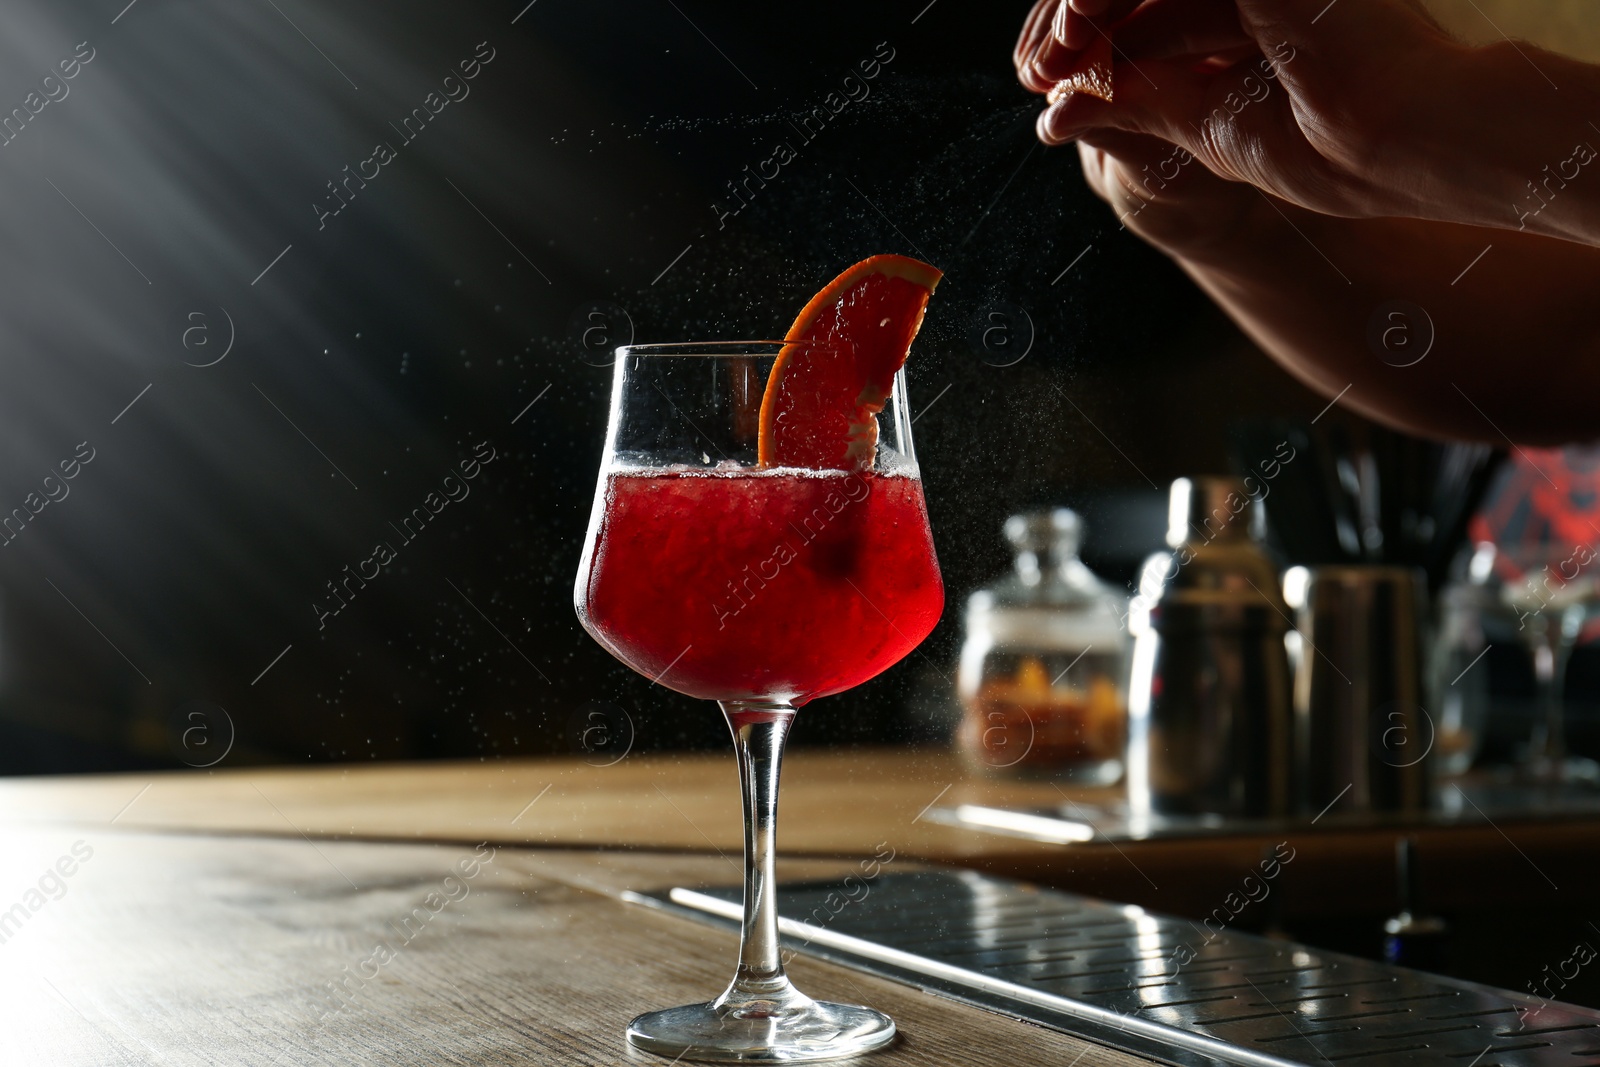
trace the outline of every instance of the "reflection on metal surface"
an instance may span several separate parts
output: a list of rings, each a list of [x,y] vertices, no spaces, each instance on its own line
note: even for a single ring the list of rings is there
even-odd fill
[[[1295,810],[1292,675],[1286,636],[1293,629],[1276,570],[1261,542],[1263,486],[1231,478],[1180,478],[1171,484],[1167,541],[1174,551],[1151,556],[1142,569],[1139,594],[1131,600],[1127,626],[1135,638],[1128,702],[1127,793],[1135,813],[1152,815],[1220,814],[1242,817],[1282,817]]]
[[[1477,779],[1453,782],[1440,789],[1433,810],[1417,813],[1330,810],[1321,815],[1279,819],[1247,819],[1212,815],[1140,814],[1121,801],[1097,804],[1086,803],[1014,810],[967,805],[933,807],[923,815],[924,820],[1047,843],[1071,843],[1095,841],[1136,841],[1191,837],[1212,837],[1393,827],[1448,826],[1514,822],[1547,822],[1600,817],[1600,792],[1577,783],[1535,787]]]
[[[865,896],[833,909],[828,901],[843,898],[840,883],[807,883],[782,886],[780,909],[785,916],[830,916],[823,924],[785,917],[780,925],[789,947],[1014,1017],[1173,1064],[1318,1065],[1436,1064],[1457,1067],[1600,1066],[1600,1012],[1230,931],[1209,933],[1186,920],[971,872],[919,872],[882,875]],[[739,888],[701,890],[676,889],[663,896],[632,897],[636,902],[731,921],[739,916]]]
[[[953,812],[958,824],[985,828],[1008,834],[1046,842],[1067,843],[1093,841],[1096,835],[1094,828],[1088,824],[1055,816],[1044,816],[1023,812],[977,805],[962,804],[952,809],[939,809]]]
[[[1420,568],[1363,564],[1309,568],[1296,628],[1307,647],[1297,667],[1295,701],[1300,812],[1314,814],[1331,807],[1332,811],[1424,811],[1433,791],[1432,755],[1437,735],[1431,714],[1420,703],[1423,697],[1422,621],[1425,613],[1426,579]]]

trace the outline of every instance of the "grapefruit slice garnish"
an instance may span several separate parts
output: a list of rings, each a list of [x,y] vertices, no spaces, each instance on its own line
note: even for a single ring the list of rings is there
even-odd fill
[[[1080,53],[1067,75],[1057,80],[1047,94],[1047,102],[1053,104],[1073,93],[1086,93],[1108,102],[1113,100],[1112,68],[1113,54],[1111,38],[1102,32],[1097,39]]]
[[[928,300],[943,274],[937,268],[905,256],[886,254],[871,257],[845,270],[807,303],[789,331],[768,379],[760,410],[758,457],[760,466],[850,470],[870,467],[875,455],[878,430],[875,416],[882,411],[921,324]]]

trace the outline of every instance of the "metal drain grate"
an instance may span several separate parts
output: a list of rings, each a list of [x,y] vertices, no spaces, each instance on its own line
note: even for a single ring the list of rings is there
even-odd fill
[[[1600,1067],[1600,1012],[1226,930],[1214,935],[1186,920],[971,872],[914,872],[883,875],[869,883],[791,883],[780,888],[781,929],[789,947],[1121,1049],[1174,1064],[1323,1065],[1434,1064],[1453,1067]],[[725,921],[740,917],[740,889],[676,890],[637,901]]]

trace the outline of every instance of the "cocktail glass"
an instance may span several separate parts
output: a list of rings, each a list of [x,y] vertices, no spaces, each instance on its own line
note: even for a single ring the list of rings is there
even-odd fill
[[[1600,565],[1585,545],[1562,552],[1546,545],[1501,547],[1493,566],[1503,604],[1516,613],[1519,635],[1532,655],[1540,715],[1517,769],[1519,778],[1535,784],[1594,783],[1600,780],[1600,763],[1569,753],[1565,737],[1565,678],[1573,649],[1600,601]]]
[[[902,372],[877,420],[874,454],[848,469],[761,468],[756,453],[763,391],[783,342],[719,342],[618,348],[607,438],[597,494],[575,589],[576,611],[588,632],[622,662],[666,688],[719,703],[734,738],[742,787],[745,851],[743,924],[737,972],[730,986],[712,1002],[650,1012],[633,1019],[627,1037],[635,1047],[667,1057],[718,1062],[807,1062],[855,1055],[889,1043],[896,1032],[892,1019],[869,1008],[815,1001],[792,987],[780,957],[774,878],[776,812],[782,745],[799,706],[860,684],[902,659],[934,628],[943,608],[943,593],[913,448]],[[854,359],[848,346],[832,343],[788,347],[791,359]]]

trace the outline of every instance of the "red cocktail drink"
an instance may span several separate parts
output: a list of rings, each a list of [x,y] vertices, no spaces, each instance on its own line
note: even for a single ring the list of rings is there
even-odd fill
[[[674,469],[620,470],[609,474],[580,570],[581,619],[586,629],[622,661],[674,690],[705,700],[777,700],[796,705],[857,686],[902,659],[933,629],[943,609],[943,593],[919,478],[892,474],[784,469]]]
[[[847,1058],[883,1047],[896,1037],[894,1020],[868,1007],[814,1000],[797,990],[785,975],[774,890],[780,754],[799,705],[859,685],[902,659],[933,629],[943,609],[943,594],[911,438],[903,365],[940,272],[905,256],[872,256],[844,272],[809,301],[782,341],[625,346],[618,351],[601,476],[573,595],[583,627],[622,662],[667,688],[719,703],[736,747],[744,813],[745,881],[738,970],[715,1000],[642,1013],[626,1029],[630,1047],[672,1060],[790,1064]]]

